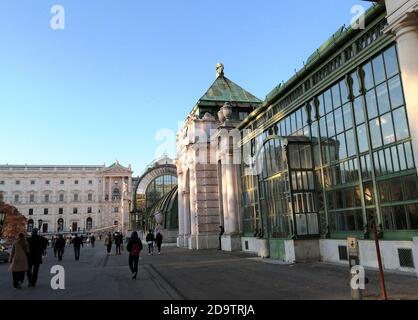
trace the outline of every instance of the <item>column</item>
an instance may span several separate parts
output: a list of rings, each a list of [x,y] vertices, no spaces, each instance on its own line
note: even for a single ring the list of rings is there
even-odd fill
[[[191,237],[190,235],[189,249],[196,249],[198,248],[197,241],[198,232],[197,223],[197,196],[196,177],[196,173],[195,168],[192,169],[190,173],[189,190],[189,211],[190,227],[190,231]]]
[[[182,171],[178,169],[178,220],[179,232],[177,242],[177,246],[180,247],[184,247],[184,201],[183,197],[184,187],[184,180],[183,173]]]
[[[410,1],[412,8],[400,14],[402,8],[393,7],[394,2],[388,4],[389,9],[388,16],[389,27],[385,30],[395,35],[397,44],[398,56],[402,79],[406,105],[407,110],[415,160],[418,165],[418,76],[418,1]]]
[[[102,181],[102,200],[104,203],[105,199],[105,192],[106,194],[105,190],[105,186],[106,178],[107,177],[103,176]]]
[[[236,183],[235,178],[236,177],[235,172],[235,165],[231,162],[225,165],[226,167],[226,177],[227,193],[228,211],[228,215],[226,229],[226,233],[230,235],[235,235],[239,233],[238,214],[237,201],[236,199],[237,195],[237,191],[235,187]]]
[[[225,172],[225,179],[227,207],[225,211],[225,230],[225,234],[222,238],[222,250],[227,251],[241,251],[241,240],[239,232],[239,213],[238,198],[239,196],[237,186],[237,181],[236,166],[233,161],[234,155],[231,149],[224,154],[223,159],[226,161],[223,165]],[[232,146],[228,147],[232,148]]]
[[[110,202],[112,199],[112,177],[109,177],[109,186],[108,193],[109,191],[108,197],[110,198],[108,198]]]
[[[184,216],[183,214],[184,220],[184,236],[185,246],[188,246],[188,243],[191,232],[191,222],[190,217],[191,219],[190,212],[190,198],[189,177],[189,173],[187,173],[185,177],[185,181],[184,186],[185,186],[183,194],[183,200]]]

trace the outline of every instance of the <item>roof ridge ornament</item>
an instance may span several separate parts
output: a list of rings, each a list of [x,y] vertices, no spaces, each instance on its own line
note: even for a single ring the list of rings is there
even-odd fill
[[[224,67],[223,63],[218,63],[216,66],[216,68],[217,78],[225,76],[224,75]]]

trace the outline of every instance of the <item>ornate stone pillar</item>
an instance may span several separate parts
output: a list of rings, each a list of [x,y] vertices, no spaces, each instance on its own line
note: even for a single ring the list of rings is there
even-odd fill
[[[108,199],[110,202],[112,199],[112,177],[109,177],[109,187],[108,192],[109,190]]]
[[[223,184],[225,189],[224,194],[224,209],[225,234],[222,239],[222,250],[227,251],[241,251],[241,242],[239,226],[239,202],[238,204],[239,195],[237,185],[237,166],[234,162],[234,146],[228,145],[227,149],[222,151],[222,171],[225,172]]]
[[[178,183],[178,220],[179,232],[177,240],[177,246],[180,247],[184,247],[184,233],[185,228],[184,221],[184,194],[183,196],[184,189],[184,177],[183,168],[179,165],[177,165]]]
[[[396,37],[398,56],[405,98],[406,108],[407,110],[415,160],[418,165],[418,0],[400,1],[386,0],[388,13],[388,25],[386,32],[391,33]]]
[[[189,184],[189,210],[190,228],[190,232],[189,249],[197,249],[198,224],[197,217],[198,212],[197,211],[197,192],[196,169],[195,167],[188,173],[190,174],[189,179],[190,179]]]
[[[103,203],[105,200],[106,190],[105,192],[106,178],[104,175],[102,178],[102,199]]]
[[[184,176],[183,202],[183,207],[184,213],[183,215],[184,219],[183,224],[184,222],[184,246],[188,247],[189,240],[191,233],[191,225],[190,204],[190,179],[189,175],[190,175],[188,168],[185,175]]]

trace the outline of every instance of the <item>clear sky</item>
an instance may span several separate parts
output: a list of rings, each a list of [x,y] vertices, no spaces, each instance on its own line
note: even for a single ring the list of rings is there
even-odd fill
[[[136,176],[164,149],[156,138],[157,133],[169,130],[174,134],[191,109],[215,79],[215,64],[224,62],[226,76],[261,99],[283,80],[290,78],[314,50],[344,24],[349,24],[353,15],[350,11],[353,5],[369,6],[368,2],[349,0],[299,0],[149,0],[0,0],[0,164],[111,164],[117,159],[124,165],[132,164]],[[54,30],[50,28],[51,7],[56,4],[65,7],[65,30]],[[173,156],[174,147],[168,151]]]

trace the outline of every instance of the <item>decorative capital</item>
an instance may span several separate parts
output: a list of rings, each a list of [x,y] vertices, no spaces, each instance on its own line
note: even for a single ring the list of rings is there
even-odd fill
[[[222,63],[218,63],[216,66],[216,68],[217,78],[225,76],[224,75],[224,65]]]

